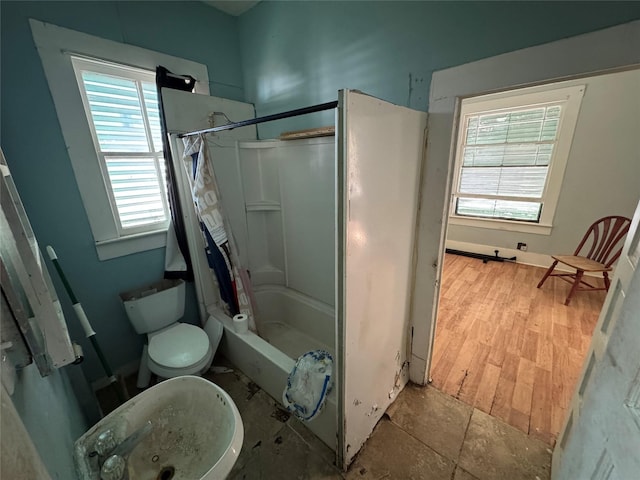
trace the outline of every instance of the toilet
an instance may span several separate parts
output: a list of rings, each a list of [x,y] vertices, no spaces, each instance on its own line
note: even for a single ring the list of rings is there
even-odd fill
[[[184,375],[199,375],[208,370],[211,365],[217,345],[213,348],[206,332],[200,327],[178,321],[184,315],[185,295],[185,282],[181,280],[164,279],[153,284],[120,294],[128,317],[136,332],[147,335],[147,343],[143,350],[138,380],[139,388],[145,371],[149,371],[163,378],[171,378]],[[148,384],[148,378],[141,383]]]

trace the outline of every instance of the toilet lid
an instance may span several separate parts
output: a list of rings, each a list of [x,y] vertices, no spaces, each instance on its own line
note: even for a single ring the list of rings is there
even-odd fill
[[[207,335],[201,328],[185,323],[177,323],[176,325],[152,336],[149,340],[148,353],[151,359],[156,363],[163,366],[173,368],[184,368],[195,364],[202,360],[208,353],[210,346],[209,340]]]

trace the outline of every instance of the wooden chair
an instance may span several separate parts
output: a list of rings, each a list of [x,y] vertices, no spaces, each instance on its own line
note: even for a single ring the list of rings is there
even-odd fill
[[[612,269],[612,265],[619,257],[621,253],[623,240],[630,228],[630,219],[622,216],[607,216],[596,221],[590,226],[573,255],[552,255],[554,261],[536,287],[541,287],[549,276],[557,276],[573,285],[564,303],[567,306],[575,292],[581,290],[609,290],[610,280],[608,274]],[[590,284],[583,280],[584,272],[601,272],[603,276],[605,287],[598,287]],[[576,273],[552,273],[559,262],[575,269]]]

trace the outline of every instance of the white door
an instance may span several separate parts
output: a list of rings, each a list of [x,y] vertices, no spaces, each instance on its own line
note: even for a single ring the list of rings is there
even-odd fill
[[[182,205],[192,205],[192,199],[188,181],[182,163],[182,142],[175,134],[209,128],[233,121],[241,121],[255,117],[255,108],[251,104],[210,96],[163,88],[162,97],[167,129],[171,137],[171,150],[178,180],[180,201]],[[255,140],[257,135],[255,126],[247,126],[239,128],[207,135],[214,168],[224,202],[225,214],[228,218],[238,246],[241,262],[246,265],[246,219],[245,206],[236,149],[236,140]],[[188,244],[194,270],[196,292],[202,322],[206,319],[206,307],[218,301],[218,290],[210,273],[204,250],[204,245],[197,216],[193,208],[183,208],[182,211],[187,231]]]
[[[338,118],[338,171],[337,185],[338,225],[337,304],[338,324],[337,341],[339,381],[338,390],[339,430],[338,464],[346,468],[369,436],[377,422],[408,380],[410,328],[409,314],[413,267],[413,255],[420,181],[426,132],[427,114],[391,104],[358,92],[340,91]]]
[[[622,480],[640,478],[640,358],[638,347],[640,343],[640,272],[637,268],[640,255],[640,203],[637,209],[594,333],[583,371],[569,408],[569,413],[554,453],[552,474],[553,479],[589,479],[596,480],[615,479]]]

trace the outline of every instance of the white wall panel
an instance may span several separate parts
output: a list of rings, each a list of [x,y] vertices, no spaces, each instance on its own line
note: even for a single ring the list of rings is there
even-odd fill
[[[268,141],[264,142],[240,143],[240,161],[245,194],[245,199],[248,208],[255,207],[255,208],[279,205],[280,201],[280,191],[278,179],[278,142]]]
[[[279,151],[279,164],[282,212],[284,225],[285,252],[287,265],[287,286],[332,306],[335,301],[335,146],[334,137],[327,138],[282,142]]]
[[[343,361],[341,384],[343,391],[339,425],[345,429],[341,447],[343,466],[347,466],[371,433],[376,423],[408,379],[409,304],[413,266],[414,241],[420,179],[427,115],[352,91],[343,91],[340,97],[340,126],[339,168],[344,190],[339,195],[343,232],[339,247],[343,252],[338,274],[339,290],[342,300],[339,311],[338,356]]]
[[[241,173],[243,195],[242,204],[246,211],[248,234],[247,240],[249,256],[249,265],[253,285],[276,284],[284,285],[286,280],[285,273],[285,260],[278,171],[279,142],[269,141],[256,142],[239,142],[238,147],[238,156]]]

